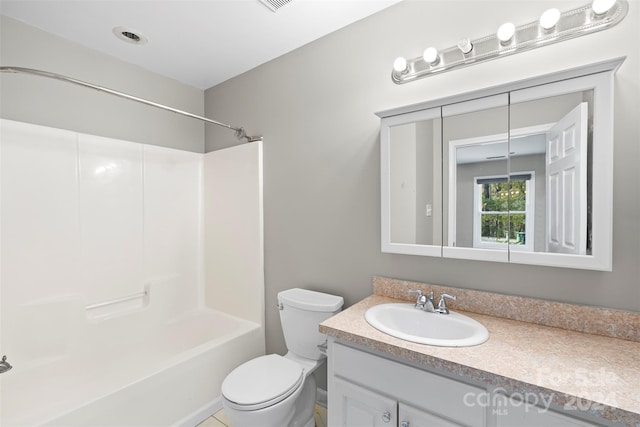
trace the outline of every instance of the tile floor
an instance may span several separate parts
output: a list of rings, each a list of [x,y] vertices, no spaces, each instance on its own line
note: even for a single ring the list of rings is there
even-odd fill
[[[232,427],[232,426],[223,409],[215,414],[198,425],[197,427]],[[316,427],[327,427],[327,412],[326,408],[320,405],[316,405],[314,414],[315,422]]]

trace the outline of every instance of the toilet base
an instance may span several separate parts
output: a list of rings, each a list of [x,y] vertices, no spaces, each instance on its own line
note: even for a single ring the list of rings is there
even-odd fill
[[[295,411],[293,418],[287,427],[315,427],[314,412],[316,396],[317,383],[314,374],[310,373],[305,379],[305,382],[301,393],[296,400]]]

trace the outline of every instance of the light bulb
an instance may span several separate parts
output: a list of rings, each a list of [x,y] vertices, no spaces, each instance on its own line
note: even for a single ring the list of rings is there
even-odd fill
[[[615,5],[616,1],[617,0],[594,0],[592,4],[592,8],[593,12],[597,15],[602,15],[606,13]]]
[[[510,41],[515,33],[515,27],[513,23],[507,22],[500,26],[497,32],[497,36],[501,43],[505,43]]]
[[[429,47],[424,51],[423,56],[424,61],[431,65],[436,65],[439,61],[438,50],[433,47]]]
[[[403,73],[407,71],[407,60],[403,57],[400,57],[396,58],[393,64],[393,67],[395,71],[399,73]]]
[[[561,13],[557,8],[552,8],[545,11],[540,17],[539,22],[542,28],[546,30],[550,30],[556,25],[560,18]]]

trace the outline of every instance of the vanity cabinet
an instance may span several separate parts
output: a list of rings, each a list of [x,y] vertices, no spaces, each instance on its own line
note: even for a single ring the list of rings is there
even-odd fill
[[[541,426],[550,427],[599,427],[600,425],[581,420],[564,415],[557,411],[541,408],[537,406],[511,398],[505,397],[506,406],[495,409],[496,419],[496,427],[537,427]]]
[[[487,395],[486,389],[454,380],[346,346],[330,340],[328,380],[329,412],[329,425],[337,427],[393,426],[410,427],[435,425],[446,427],[469,426],[486,427],[486,408],[474,403],[477,396]]]
[[[334,381],[334,392],[337,398],[338,420],[331,420],[330,425],[346,427],[356,426],[396,426],[403,427],[426,426],[430,425],[442,427],[460,427],[464,425],[456,423],[405,403],[373,391],[337,377]]]
[[[345,345],[330,337],[328,351],[328,425],[332,427],[368,427],[372,426],[425,427],[429,426],[448,427],[597,427],[602,425],[576,418],[561,412],[562,408],[550,409],[533,405],[503,394],[492,387],[462,382],[379,355]]]

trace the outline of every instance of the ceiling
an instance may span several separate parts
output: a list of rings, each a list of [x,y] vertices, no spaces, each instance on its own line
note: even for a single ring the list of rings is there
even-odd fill
[[[4,0],[0,0],[0,13],[28,24],[157,73],[201,89],[209,88],[392,5],[401,0],[293,0],[273,12],[258,0]],[[147,44],[135,44],[121,40],[113,34],[113,28],[122,26],[148,38]]]
[[[507,154],[511,157],[545,154],[546,150],[546,133],[536,133],[517,137],[512,137],[508,144],[505,138],[507,134],[496,135],[496,141],[472,144],[459,147],[456,152],[456,164],[476,163],[497,160],[503,160],[507,158]]]

